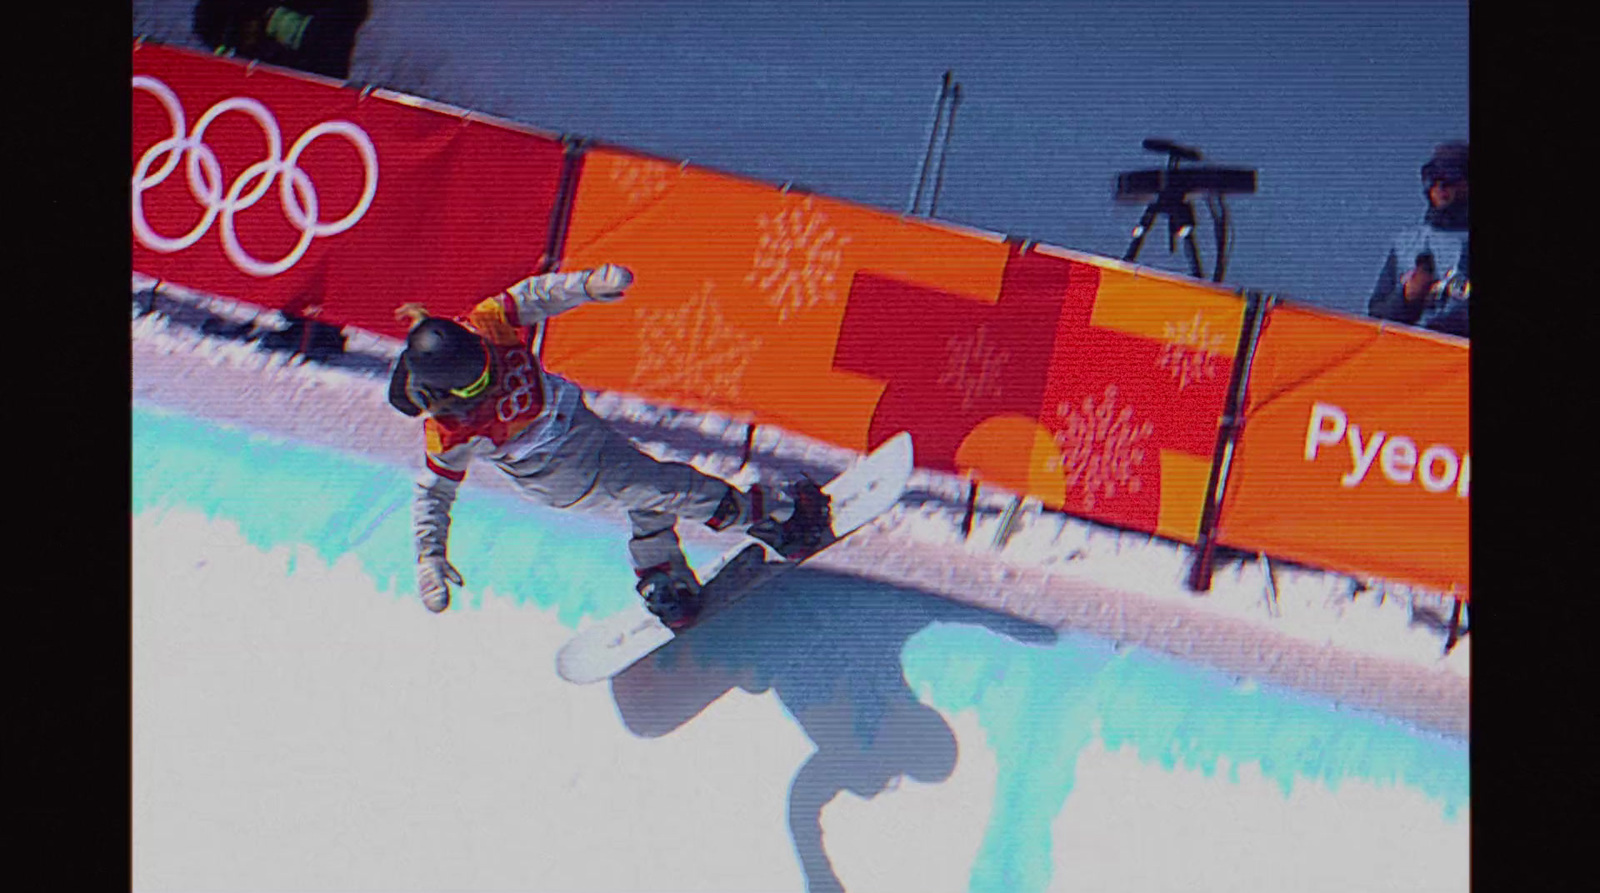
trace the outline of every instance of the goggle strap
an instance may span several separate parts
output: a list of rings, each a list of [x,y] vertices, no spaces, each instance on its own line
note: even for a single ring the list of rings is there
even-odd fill
[[[484,369],[479,378],[471,384],[463,388],[455,389],[450,389],[450,393],[465,399],[469,399],[477,396],[488,388],[490,377],[490,364],[486,358]]]

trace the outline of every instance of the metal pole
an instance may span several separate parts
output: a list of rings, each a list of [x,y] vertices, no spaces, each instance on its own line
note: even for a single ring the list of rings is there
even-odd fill
[[[748,464],[751,458],[753,451],[755,432],[755,426],[753,422],[747,422],[745,426],[745,434],[742,457],[739,469],[744,469]]]
[[[961,87],[958,82],[953,88],[949,114],[947,118],[943,145],[940,152],[938,167],[928,213],[929,218],[935,216],[938,200],[942,187],[945,166],[955,115],[961,99]]]
[[[546,273],[559,269],[564,252],[568,228],[583,160],[588,148],[588,141],[584,138],[564,134],[562,138],[563,146],[562,166],[558,181],[557,194],[552,208],[546,247],[538,263],[537,273]],[[528,347],[535,360],[542,362],[542,349],[545,333],[545,324],[542,319],[530,332]]]
[[[964,540],[970,537],[973,528],[978,490],[978,480],[974,477],[969,479],[969,489],[965,515],[961,527]]]
[[[1017,495],[1011,501],[1001,515],[994,537],[993,544],[996,549],[1003,548],[1013,535],[1024,511],[1027,500],[1026,495]]]
[[[546,246],[535,273],[545,273],[558,269],[564,252],[568,227],[584,156],[588,147],[588,141],[581,137],[563,136],[562,168],[558,177],[556,196],[552,207]]]
[[[1210,589],[1216,543],[1213,535],[1219,514],[1235,440],[1243,422],[1244,398],[1250,367],[1264,322],[1275,298],[1252,292],[1247,296],[1247,304],[1224,411],[1205,496],[1196,546],[1196,555],[1187,584],[1191,591],[1204,592]]]
[[[921,166],[910,203],[907,208],[906,214],[914,214],[920,202],[927,177],[928,168],[932,161],[945,102],[950,90],[954,71],[948,70],[944,74],[940,92],[935,107],[935,112],[929,134],[926,153]]]
[[[1448,655],[1460,638],[1460,617],[1462,609],[1462,600],[1457,596],[1453,601],[1453,608],[1450,616],[1446,643],[1444,647],[1444,654]]]
[[[1278,608],[1278,590],[1274,567],[1269,556],[1264,552],[1259,554],[1259,558],[1264,568],[1266,580],[1265,592],[1268,616],[1276,619],[1280,615]]]

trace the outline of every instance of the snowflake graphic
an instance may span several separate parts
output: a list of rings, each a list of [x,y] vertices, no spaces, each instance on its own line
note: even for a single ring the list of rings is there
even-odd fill
[[[1135,411],[1132,406],[1116,407],[1117,389],[1115,385],[1108,385],[1098,406],[1092,396],[1084,397],[1080,406],[1075,408],[1065,401],[1057,406],[1056,415],[1065,422],[1053,437],[1061,454],[1049,464],[1050,470],[1059,470],[1064,473],[1069,491],[1082,488],[1084,509],[1093,510],[1098,500],[1114,498],[1120,489],[1129,493],[1138,493],[1142,486],[1138,471],[1146,453],[1142,443],[1153,433],[1153,423],[1132,423]]]
[[[1180,392],[1190,383],[1209,380],[1215,377],[1223,343],[1223,335],[1211,333],[1209,324],[1197,310],[1194,317],[1185,324],[1163,323],[1165,344],[1156,362],[1156,369],[1167,369],[1178,383]]]
[[[758,236],[751,269],[743,281],[747,285],[754,285],[779,312],[779,322],[820,303],[834,304],[839,300],[836,278],[842,263],[843,249],[852,240],[829,224],[827,215],[815,209],[813,199],[808,197],[773,215],[759,214],[757,220]]]
[[[986,341],[988,326],[981,324],[974,334],[953,336],[947,342],[947,360],[945,369],[936,382],[941,385],[951,385],[962,394],[962,410],[970,410],[979,398],[999,397],[1003,393],[998,381],[1005,364],[1010,358],[1009,351],[995,348]]]
[[[622,158],[610,168],[609,178],[623,189],[627,203],[631,206],[657,198],[666,191],[678,176],[679,172],[675,166],[662,162],[646,159]]]
[[[741,332],[727,322],[712,294],[713,282],[707,279],[697,295],[680,307],[664,310],[636,309],[639,326],[639,353],[631,384],[647,383],[651,388],[679,391],[716,399],[731,399],[739,396],[743,375],[762,344],[760,338]]]

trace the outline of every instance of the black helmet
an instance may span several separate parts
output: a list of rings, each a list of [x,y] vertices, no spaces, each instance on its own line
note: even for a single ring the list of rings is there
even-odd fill
[[[479,392],[486,383],[490,370],[490,354],[481,338],[461,325],[445,319],[427,318],[411,329],[407,339],[407,346],[398,359],[390,382],[389,397],[391,404],[405,414],[413,416],[453,391]],[[470,399],[476,393],[456,394]]]
[[[1469,148],[1466,142],[1451,142],[1437,146],[1432,157],[1421,167],[1421,179],[1425,186],[1437,179],[1455,182],[1468,180],[1468,166]]]

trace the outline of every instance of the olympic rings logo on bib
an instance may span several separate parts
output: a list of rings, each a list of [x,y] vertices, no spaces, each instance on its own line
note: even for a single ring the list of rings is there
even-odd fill
[[[530,356],[525,350],[516,349],[503,354],[507,369],[502,378],[502,385],[508,392],[496,403],[497,417],[501,422],[508,422],[533,408],[535,388],[539,386],[538,375],[534,372]]]
[[[139,158],[132,175],[132,216],[134,237],[144,246],[160,253],[173,253],[194,245],[220,216],[220,234],[225,255],[240,271],[263,278],[287,271],[304,255],[314,238],[335,235],[353,227],[368,211],[377,188],[378,170],[376,151],[368,134],[354,123],[340,120],[318,123],[299,136],[284,156],[282,135],[274,115],[258,100],[236,96],[216,103],[196,121],[192,130],[185,134],[185,118],[180,99],[166,84],[151,76],[139,75],[132,78],[132,87],[150,92],[165,108],[172,127],[172,136],[153,145]],[[296,164],[309,143],[324,135],[342,136],[355,147],[361,158],[364,180],[361,198],[346,216],[331,222],[320,221],[317,194],[309,175]],[[260,201],[276,179],[279,183],[278,198],[286,218],[301,234],[294,248],[284,258],[268,264],[253,257],[241,247],[235,227],[235,216]],[[214,151],[203,141],[206,130],[217,117],[228,112],[241,112],[257,121],[268,141],[268,156],[244,169],[224,193],[221,168]],[[185,164],[185,175],[190,192],[206,211],[199,223],[187,234],[173,239],[154,232],[145,218],[142,193],[163,183],[176,169],[181,157]],[[153,174],[149,169],[161,158],[165,160]]]

